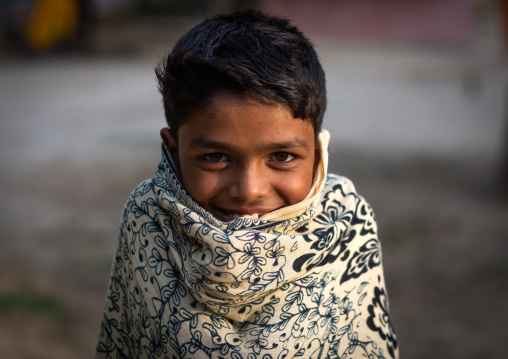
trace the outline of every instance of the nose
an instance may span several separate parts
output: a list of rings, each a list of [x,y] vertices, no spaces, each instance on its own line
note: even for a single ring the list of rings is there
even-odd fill
[[[269,179],[266,172],[262,167],[264,166],[254,163],[250,164],[245,164],[239,167],[237,171],[234,173],[229,191],[231,197],[242,203],[249,203],[269,195],[270,190]]]

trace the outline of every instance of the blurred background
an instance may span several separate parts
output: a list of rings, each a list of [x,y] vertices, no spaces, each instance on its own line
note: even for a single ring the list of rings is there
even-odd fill
[[[162,55],[185,32],[207,16],[250,7],[288,17],[313,40],[327,75],[329,105],[324,125],[331,133],[330,170],[351,178],[376,211],[393,320],[403,358],[497,358],[506,357],[508,273],[508,1],[482,0],[271,0],[0,0],[0,358],[91,358],[94,353],[122,207],[133,186],[152,175],[160,158],[159,130],[165,123],[153,69]]]

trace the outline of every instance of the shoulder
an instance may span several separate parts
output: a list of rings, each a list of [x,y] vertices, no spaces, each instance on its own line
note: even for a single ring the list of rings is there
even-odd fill
[[[342,191],[345,195],[348,194],[356,194],[356,189],[352,181],[348,178],[340,175],[328,173],[326,178],[325,185],[325,190],[338,190]]]
[[[129,200],[141,200],[147,196],[151,196],[154,192],[154,183],[153,178],[150,178],[143,181],[136,186],[132,191],[129,196]]]
[[[363,196],[358,193],[354,184],[349,178],[334,174],[328,174],[325,185],[322,204],[325,208],[334,205],[340,207],[343,212],[351,213],[351,224],[356,224],[359,222],[368,222],[375,226],[375,216],[371,206]]]
[[[128,197],[123,209],[123,215],[124,219],[130,214],[134,213],[137,217],[141,215],[141,212],[150,212],[150,207],[156,206],[155,186],[152,178],[144,180],[140,183],[133,189]]]
[[[354,184],[349,178],[340,175],[332,174],[328,174],[326,180],[324,188],[324,195],[327,200],[333,198],[333,200],[341,202],[345,202],[349,204],[354,204],[362,203],[368,205],[364,197],[358,193]]]

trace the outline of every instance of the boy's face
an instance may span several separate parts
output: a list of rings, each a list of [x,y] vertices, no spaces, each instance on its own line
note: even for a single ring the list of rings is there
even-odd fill
[[[179,171],[183,185],[191,197],[202,207],[221,221],[230,221],[239,216],[248,215],[256,217],[303,200],[309,192],[312,185],[314,169],[319,157],[315,144],[314,130],[310,122],[293,118],[290,112],[281,106],[262,104],[251,98],[227,93],[221,93],[214,96],[206,107],[200,111],[179,128],[177,145],[166,128],[161,131],[161,136],[168,147]]]

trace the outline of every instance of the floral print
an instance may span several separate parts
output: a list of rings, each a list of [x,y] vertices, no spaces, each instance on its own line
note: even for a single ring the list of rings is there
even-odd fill
[[[398,347],[390,318],[382,268],[381,253],[374,216],[370,207],[355,191],[351,182],[343,177],[328,174],[322,193],[301,215],[289,219],[272,221],[238,218],[230,222],[220,222],[200,207],[188,196],[171,166],[167,152],[163,150],[163,158],[154,177],[140,184],[132,193],[125,206],[96,353],[96,358],[191,358],[276,359],[301,357],[306,358],[398,358]]]

